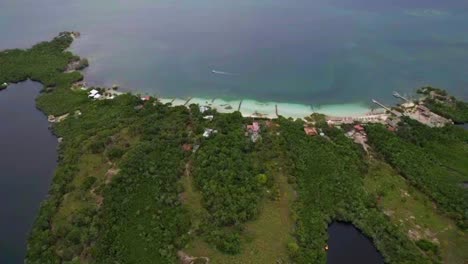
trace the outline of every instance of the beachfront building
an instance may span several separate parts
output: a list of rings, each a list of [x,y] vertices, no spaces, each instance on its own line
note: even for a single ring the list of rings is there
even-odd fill
[[[304,127],[304,131],[306,134],[306,135],[310,136],[314,136],[318,135],[317,129],[314,127]]]
[[[438,115],[433,112],[425,106],[423,104],[419,104],[414,108],[405,110],[405,111],[404,115],[407,116],[412,119],[416,120],[430,127],[441,127],[452,122],[451,120]]]
[[[348,124],[352,124],[354,121],[353,117],[328,117],[327,115],[326,120],[327,124],[331,126],[338,125]]]
[[[92,89],[89,93],[89,98],[93,98],[100,92],[98,90],[94,89]]]
[[[358,124],[354,126],[354,129],[358,132],[364,132],[364,127]]]
[[[209,106],[207,106],[201,105],[203,106],[199,106],[199,109],[201,113],[203,113],[211,109]]]
[[[344,134],[346,136],[351,139],[356,143],[362,146],[364,150],[368,153],[369,145],[368,147],[367,140],[368,142],[366,131],[365,133],[365,129],[361,124],[357,124],[352,127],[354,128]]]
[[[247,125],[247,131],[250,133],[259,133],[260,131],[260,126],[258,122],[253,122],[252,125]]]
[[[401,106],[402,108],[406,109],[410,109],[415,107],[415,104],[413,102],[409,101],[409,102],[402,103]]]
[[[255,143],[257,141],[261,138],[260,133],[260,126],[258,122],[254,122],[250,125],[247,125],[246,129],[247,129],[246,135],[247,134],[248,135],[250,134],[251,141]]]

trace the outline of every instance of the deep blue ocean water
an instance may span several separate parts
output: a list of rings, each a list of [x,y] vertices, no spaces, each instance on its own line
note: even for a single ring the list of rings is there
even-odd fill
[[[74,44],[73,51],[91,60],[91,66],[85,75],[90,83],[111,85],[117,83],[125,88],[162,96],[184,96],[238,98],[311,104],[363,102],[375,97],[385,101],[391,100],[391,91],[397,90],[403,93],[411,93],[419,86],[429,84],[445,88],[459,96],[468,97],[468,0],[394,0],[323,0],[311,1],[261,0],[253,1],[201,0],[197,1],[141,0],[100,0],[67,0],[2,0],[0,4],[0,48],[27,47],[41,40],[47,40],[64,30],[82,31],[82,38]],[[212,72],[226,72],[231,74],[217,74]]]

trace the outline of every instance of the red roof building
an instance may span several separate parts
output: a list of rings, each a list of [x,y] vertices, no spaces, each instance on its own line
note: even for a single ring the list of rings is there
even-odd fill
[[[360,132],[364,131],[364,128],[360,125],[355,125],[354,128],[356,131]]]
[[[192,145],[190,144],[183,144],[182,148],[183,148],[184,151],[188,151],[187,152],[192,150]]]
[[[258,122],[253,122],[253,124],[251,125],[247,125],[247,130],[252,133],[258,133],[260,130],[260,126]]]
[[[305,133],[309,136],[314,136],[318,134],[318,133],[315,127],[304,127],[304,129]]]

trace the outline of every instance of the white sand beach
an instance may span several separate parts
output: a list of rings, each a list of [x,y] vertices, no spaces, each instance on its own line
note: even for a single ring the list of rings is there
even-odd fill
[[[301,104],[274,102],[263,102],[250,99],[238,100],[226,100],[217,98],[213,99],[207,98],[194,97],[189,101],[187,105],[194,104],[209,106],[221,113],[231,113],[239,110],[244,117],[249,117],[251,116],[269,118],[277,118],[277,114],[287,118],[303,118],[312,114],[313,113],[319,113],[336,117],[352,117],[365,115],[366,113],[370,112],[370,107],[362,103],[358,103],[336,104],[311,106]],[[160,98],[159,101],[163,103],[170,103],[174,106],[184,105],[187,101],[187,99],[173,98]]]

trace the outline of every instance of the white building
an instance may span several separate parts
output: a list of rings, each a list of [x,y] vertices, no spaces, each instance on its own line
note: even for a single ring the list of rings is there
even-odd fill
[[[203,113],[211,109],[209,108],[211,107],[205,106],[200,106],[199,109],[201,113]]]
[[[211,120],[209,121],[213,120],[214,116],[212,115],[206,115],[208,116],[204,116],[203,119],[207,120]]]
[[[219,131],[208,128],[206,128],[203,134],[203,137],[208,138],[213,134],[215,134]]]
[[[100,92],[95,89],[94,89],[89,92],[89,96],[90,98],[94,98],[95,95],[99,93]]]

